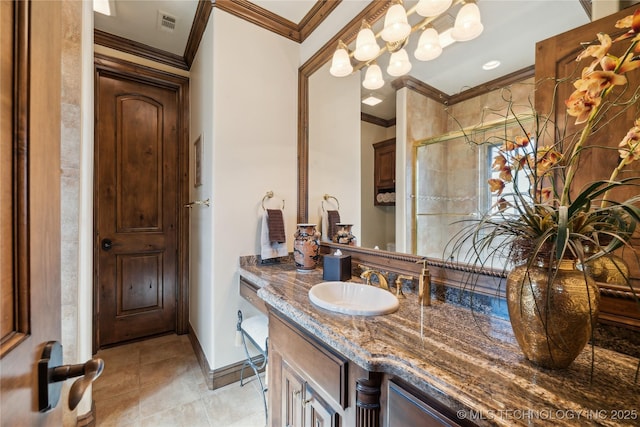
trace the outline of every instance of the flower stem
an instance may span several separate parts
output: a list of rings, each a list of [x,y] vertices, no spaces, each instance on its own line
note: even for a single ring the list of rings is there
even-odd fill
[[[581,149],[591,132],[593,120],[599,109],[595,109],[592,113],[583,129],[579,140],[575,145],[570,157],[570,161],[568,166],[568,170],[560,202],[561,207],[568,205],[568,200],[571,183],[577,170],[577,165]]]

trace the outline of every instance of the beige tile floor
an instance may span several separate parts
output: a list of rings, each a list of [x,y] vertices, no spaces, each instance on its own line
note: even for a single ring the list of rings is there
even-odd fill
[[[125,426],[142,427],[146,426],[189,427],[261,427],[265,425],[264,407],[257,380],[253,378],[241,388],[239,382],[212,391],[206,387],[204,377],[187,336],[170,335],[149,340],[99,351],[96,356],[104,360],[105,366],[103,373],[93,384],[93,394],[96,407],[97,427]]]

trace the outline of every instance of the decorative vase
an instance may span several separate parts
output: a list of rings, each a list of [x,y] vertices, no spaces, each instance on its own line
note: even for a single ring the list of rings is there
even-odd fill
[[[557,268],[521,265],[516,267],[508,274],[506,287],[508,311],[516,340],[527,359],[540,366],[553,369],[562,369],[570,365],[583,349],[592,335],[592,329],[597,320],[600,296],[598,288],[594,280],[583,272],[576,269],[573,260],[562,260]]]
[[[351,246],[356,246],[356,237],[353,235],[351,230],[354,224],[338,223],[336,225],[338,229],[335,236],[333,236],[333,242],[341,244],[345,244]]]
[[[316,224],[298,224],[296,232],[294,234],[294,260],[297,270],[304,272],[313,270],[317,264],[319,256],[319,241],[320,233],[317,232],[316,228]]]

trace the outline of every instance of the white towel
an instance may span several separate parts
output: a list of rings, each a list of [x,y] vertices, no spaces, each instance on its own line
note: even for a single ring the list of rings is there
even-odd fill
[[[257,315],[243,321],[241,325],[242,329],[256,342],[261,350],[265,352],[267,351],[266,342],[268,335],[268,318],[264,315]]]
[[[321,240],[324,241],[329,241],[329,243],[332,239],[328,235],[328,217],[327,210],[323,209],[322,211],[321,222]]]
[[[286,242],[280,243],[271,243],[269,236],[268,219],[268,215],[266,210],[263,215],[262,221],[261,238],[261,256],[262,260],[288,256]]]

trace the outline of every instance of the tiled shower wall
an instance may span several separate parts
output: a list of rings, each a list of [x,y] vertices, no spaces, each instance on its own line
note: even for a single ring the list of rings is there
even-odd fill
[[[449,258],[451,238],[464,226],[464,220],[478,214],[488,207],[482,204],[486,184],[478,178],[490,167],[485,148],[468,143],[464,138],[450,138],[445,141],[422,147],[416,151],[416,188],[413,195],[415,203],[415,248],[418,254],[436,258]],[[504,97],[509,97],[515,102],[517,114],[531,113],[530,99],[533,95],[533,77],[522,82],[510,86],[508,90],[498,90],[455,104],[450,107],[415,92],[409,91],[407,108],[408,142],[412,144],[473,126],[481,126],[500,119],[505,113],[507,105]]]

